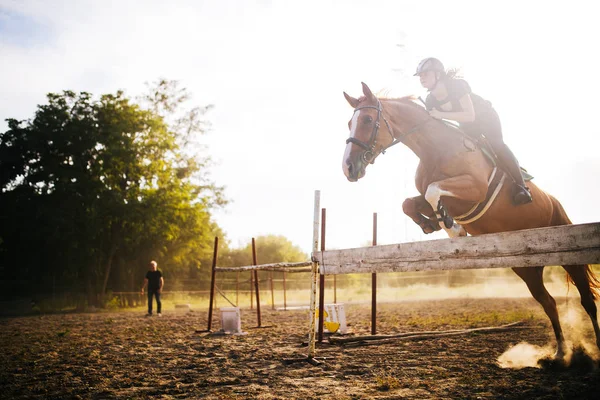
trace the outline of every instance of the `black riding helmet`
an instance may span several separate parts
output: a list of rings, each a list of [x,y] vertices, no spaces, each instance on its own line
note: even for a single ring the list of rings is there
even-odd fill
[[[436,58],[430,57],[422,60],[418,65],[416,72],[413,76],[417,76],[424,72],[428,71],[432,71],[444,73],[445,71],[443,63]]]

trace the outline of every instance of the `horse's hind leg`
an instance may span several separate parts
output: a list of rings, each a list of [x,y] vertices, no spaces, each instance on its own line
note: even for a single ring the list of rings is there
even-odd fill
[[[590,285],[590,280],[588,274],[588,270],[589,266],[585,265],[571,265],[569,266],[564,266],[564,268],[569,274],[580,294],[582,306],[590,317],[595,333],[597,346],[600,350],[600,330],[597,317],[597,308],[595,302],[595,297]]]
[[[522,268],[513,268],[513,271],[525,282],[533,297],[540,303],[551,322],[555,335],[557,343],[557,351],[555,355],[559,359],[564,357],[566,349],[566,346],[559,320],[558,312],[555,301],[546,289],[543,283],[543,267],[524,267]]]

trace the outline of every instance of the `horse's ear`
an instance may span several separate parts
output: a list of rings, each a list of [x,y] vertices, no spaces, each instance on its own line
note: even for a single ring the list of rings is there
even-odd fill
[[[370,98],[374,97],[374,96],[369,87],[363,82],[361,82],[363,90],[364,95],[368,98]]]
[[[345,92],[344,91],[344,95],[349,104],[354,108],[355,108],[358,106],[359,102],[359,100],[350,96]]]

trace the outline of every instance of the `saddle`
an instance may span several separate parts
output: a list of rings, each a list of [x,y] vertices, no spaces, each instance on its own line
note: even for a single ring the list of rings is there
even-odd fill
[[[493,149],[483,134],[482,134],[477,137],[472,136],[461,130],[457,123],[443,119],[442,122],[463,136],[465,147],[474,151],[476,147],[481,150],[483,154],[494,168],[498,167],[497,158]],[[533,175],[529,174],[527,170],[521,166],[519,166],[522,177],[525,182],[531,181],[534,177]],[[471,146],[468,142],[470,141],[475,147]]]

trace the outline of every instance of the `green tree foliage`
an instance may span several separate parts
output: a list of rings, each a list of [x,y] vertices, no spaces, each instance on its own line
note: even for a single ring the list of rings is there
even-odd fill
[[[24,121],[8,120],[8,130],[0,135],[0,271],[5,281],[16,283],[12,287],[27,292],[48,293],[58,288],[88,293],[88,304],[97,304],[100,296],[110,290],[138,290],[149,259],[157,259],[166,276],[183,276],[195,271],[211,257],[213,237],[223,233],[211,219],[211,209],[225,204],[221,187],[215,186],[209,179],[210,158],[205,155],[198,138],[208,127],[203,115],[210,107],[185,109],[189,94],[175,82],[163,80],[149,86],[149,93],[135,103],[121,91],[94,99],[91,94],[66,91],[61,94],[49,94],[47,104],[39,105],[33,119]]]

